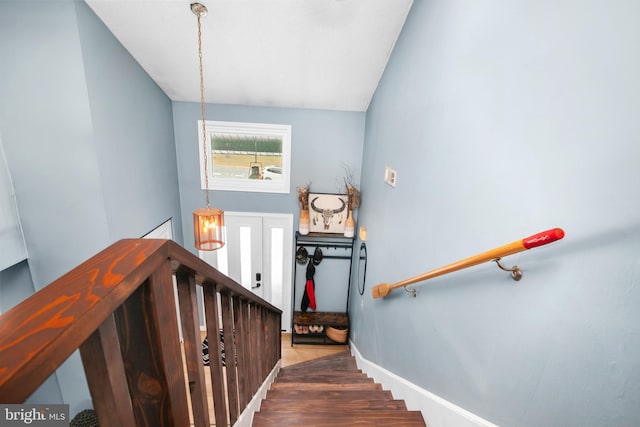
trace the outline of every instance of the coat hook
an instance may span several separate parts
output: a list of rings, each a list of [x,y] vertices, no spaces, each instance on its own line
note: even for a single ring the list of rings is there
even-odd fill
[[[502,259],[500,258],[493,259],[501,270],[511,272],[511,276],[515,281],[519,281],[522,277],[523,274],[521,270],[518,266],[515,266],[511,268],[508,268],[501,264],[500,260]]]

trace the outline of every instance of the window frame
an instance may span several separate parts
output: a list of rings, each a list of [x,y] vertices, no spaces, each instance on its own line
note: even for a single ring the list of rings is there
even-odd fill
[[[291,171],[291,125],[218,121],[205,120],[205,127],[206,139],[202,134],[202,120],[197,121],[198,130],[201,188],[207,190],[204,168],[203,141],[206,145],[204,148],[209,155],[207,160],[209,190],[251,192],[290,193]],[[212,134],[235,134],[241,136],[277,136],[282,138],[282,180],[264,180],[224,178],[216,177],[211,144]]]

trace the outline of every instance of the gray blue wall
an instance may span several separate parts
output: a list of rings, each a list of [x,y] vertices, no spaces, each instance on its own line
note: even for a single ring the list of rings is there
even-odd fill
[[[64,1],[41,2],[1,1],[0,6],[0,132],[13,182],[29,255],[30,278],[24,274],[5,275],[1,284],[2,301],[14,301],[14,290],[39,289],[115,241],[123,237],[139,237],[169,218],[181,224],[175,149],[173,142],[171,102],[122,47],[84,2]],[[57,371],[63,401],[71,404],[71,415],[90,404],[79,357],[75,354]],[[46,403],[58,403],[53,396],[40,400]],[[176,240],[181,241],[181,229],[176,228]]]
[[[208,104],[206,108],[206,120],[292,125],[291,158],[291,186],[289,194],[223,191],[211,191],[211,205],[229,211],[284,213],[295,213],[296,227],[299,211],[296,188],[311,183],[311,191],[327,193],[344,193],[344,164],[360,175],[364,136],[364,113],[263,107],[255,107]],[[173,102],[173,115],[180,187],[185,247],[193,249],[192,220],[191,211],[204,206],[205,194],[200,188],[199,155],[197,120],[201,118],[200,105],[195,103]]]
[[[640,44],[639,3],[628,1],[550,1],[480,2],[457,0],[416,0],[367,115],[360,220],[368,229],[369,265],[365,297],[352,296],[353,340],[365,358],[490,421],[506,426],[632,426],[640,421],[640,258],[640,188],[637,184],[640,161]],[[392,283],[558,225],[567,231],[563,241],[506,258],[506,265],[519,264],[525,272],[521,282],[515,282],[491,262],[421,284],[415,299],[401,290],[384,299],[372,300],[370,287],[383,282]],[[382,182],[385,164],[397,169],[398,183],[395,190]]]
[[[299,207],[296,188],[311,183],[311,191],[326,193],[344,193],[345,165],[359,176],[360,172],[364,137],[364,113],[332,111],[220,105],[207,105],[206,114],[207,120],[278,124],[292,125],[291,160],[291,186],[289,194],[218,191],[211,191],[211,205],[229,211],[294,214],[294,224],[297,229]],[[199,104],[175,102],[173,106],[176,148],[177,153],[185,247],[194,252],[192,226],[192,212],[205,204],[205,193],[200,189],[199,154],[197,121],[201,115]],[[346,280],[348,276],[348,263],[334,260],[328,260],[317,267],[315,276],[319,301],[318,311],[344,311],[346,307]],[[298,272],[295,307],[299,310],[305,280],[303,267]]]

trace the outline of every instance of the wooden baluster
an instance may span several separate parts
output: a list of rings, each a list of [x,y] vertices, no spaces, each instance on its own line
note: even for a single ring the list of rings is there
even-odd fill
[[[258,341],[259,339],[257,331],[258,323],[257,316],[256,303],[249,304],[249,323],[250,349],[249,354],[251,358],[250,364],[251,370],[251,396],[254,395],[259,386],[259,364],[256,355],[260,354],[258,351]]]
[[[271,331],[269,331],[269,327],[270,323],[267,315],[267,311],[261,307],[260,311],[262,320],[263,340],[263,355],[262,359],[263,371],[263,382],[268,375],[270,371],[270,366],[271,358],[270,351]]]
[[[265,373],[266,371],[265,379],[271,371],[274,365],[273,362],[273,355],[274,351],[273,347],[273,343],[275,335],[275,331],[273,329],[273,324],[272,317],[268,310],[263,310],[264,325],[264,329],[266,337],[265,342],[266,346],[265,351]]]
[[[197,305],[196,288],[196,282],[193,274],[182,272],[177,272],[176,277],[180,312],[189,387],[194,426],[210,427],[210,420],[205,377],[202,356],[202,343]]]
[[[234,329],[232,300],[228,291],[221,292],[221,299],[222,319],[224,335],[226,359],[227,389],[228,394],[230,425],[233,425],[237,420],[240,414],[238,396],[238,390],[237,367],[235,362],[236,358],[236,339]]]
[[[272,369],[277,363],[280,359],[281,343],[281,321],[280,316],[270,311],[269,310],[268,315],[270,319],[270,330],[272,334],[270,353],[270,368]]]
[[[105,321],[80,347],[80,353],[84,367],[95,410],[101,426],[112,427],[132,426],[136,424],[126,376],[114,317],[110,315]]]
[[[281,346],[282,334],[281,330],[282,318],[281,320],[282,314],[280,313],[273,313],[275,325],[277,333],[276,342],[276,350],[277,354],[273,364],[275,365],[277,361],[282,359],[282,344]]]
[[[237,369],[238,374],[239,396],[240,410],[244,410],[248,404],[250,399],[249,384],[249,368],[247,354],[248,350],[247,331],[245,326],[246,320],[246,302],[239,297],[233,298],[234,318],[234,324],[236,332]]]
[[[253,305],[254,321],[253,329],[255,336],[254,340],[255,346],[254,356],[255,374],[254,393],[258,390],[264,379],[263,374],[264,370],[263,369],[264,363],[263,359],[264,351],[264,345],[263,347],[264,339],[262,317],[260,308],[255,304]]]
[[[273,366],[272,362],[273,356],[273,351],[272,347],[273,337],[275,336],[275,332],[272,328],[273,324],[270,317],[268,310],[263,309],[264,324],[264,328],[268,339],[264,341],[266,342],[265,354],[265,368],[266,366],[265,375],[265,379],[269,374]]]
[[[221,352],[219,334],[220,327],[218,323],[219,315],[217,293],[214,283],[202,283],[203,291],[206,323],[209,349],[210,365],[210,371],[214,404],[215,421],[217,426],[227,426],[227,409],[226,404],[223,371],[221,361]]]
[[[132,402],[137,426],[162,427],[187,425],[189,422],[183,365],[179,340],[171,271],[168,260],[153,273],[151,277],[134,291],[115,314],[129,386],[132,394]]]
[[[257,346],[257,351],[261,356],[259,360],[257,361],[258,375],[257,387],[256,390],[262,385],[264,378],[264,373],[266,348],[265,343],[264,324],[264,320],[261,307],[257,305],[255,308],[257,325],[256,326],[256,332],[257,338],[256,342]]]

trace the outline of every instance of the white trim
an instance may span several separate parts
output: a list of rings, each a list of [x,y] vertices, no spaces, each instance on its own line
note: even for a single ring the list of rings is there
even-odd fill
[[[4,150],[0,136],[0,236],[3,236],[0,240],[0,271],[1,271],[29,258],[22,225],[17,203],[15,191]]]
[[[170,218],[159,225],[144,235],[143,238],[150,239],[164,239],[173,240],[173,227],[172,218]]]
[[[498,426],[430,392],[363,358],[354,343],[350,341],[351,354],[356,358],[357,366],[376,382],[382,384],[383,388],[391,391],[395,399],[404,400],[409,410],[421,410],[426,423],[430,427],[498,427]]]
[[[251,427],[255,412],[259,411],[262,400],[266,397],[267,392],[277,376],[281,365],[281,360],[279,360],[267,378],[263,383],[245,409],[240,415],[233,426],[236,427]]]

